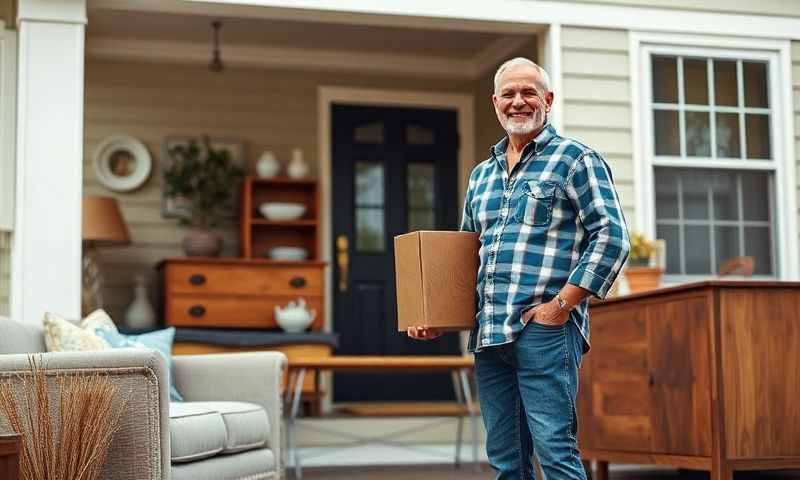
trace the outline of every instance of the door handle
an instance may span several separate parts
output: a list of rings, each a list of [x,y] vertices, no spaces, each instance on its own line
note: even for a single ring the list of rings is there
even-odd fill
[[[337,256],[337,263],[339,270],[339,283],[338,287],[340,292],[346,292],[348,288],[349,258],[349,241],[346,235],[339,235],[336,240]]]

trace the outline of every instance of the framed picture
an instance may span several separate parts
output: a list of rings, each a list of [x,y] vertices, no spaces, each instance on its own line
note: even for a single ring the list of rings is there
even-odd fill
[[[220,138],[210,137],[210,146],[216,150],[222,149],[229,152],[231,162],[248,174],[246,159],[245,144],[243,139]],[[189,201],[181,197],[171,198],[166,197],[164,188],[162,186],[162,218],[188,218],[190,214]],[[168,136],[163,140],[161,151],[161,173],[170,166],[174,160],[169,154],[170,149],[179,145],[188,145],[192,139],[203,148],[201,136]],[[239,217],[241,189],[237,188],[233,193],[229,204],[224,207],[223,217],[227,219],[234,219]]]

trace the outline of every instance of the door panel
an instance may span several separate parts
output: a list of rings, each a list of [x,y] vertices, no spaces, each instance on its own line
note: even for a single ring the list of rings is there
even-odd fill
[[[711,455],[711,430],[709,356],[709,335],[706,317],[706,299],[697,297],[647,306],[648,336],[650,340],[649,361],[652,376],[650,393],[651,417],[653,432],[653,452],[680,455]]]
[[[393,236],[417,229],[456,229],[458,224],[456,115],[454,111],[333,105],[332,110],[333,187],[334,275],[334,331],[340,334],[340,346],[336,353],[352,355],[430,355],[459,354],[458,336],[450,333],[432,342],[413,341],[397,331],[393,244]],[[338,372],[334,378],[334,401],[421,400],[453,400],[452,384],[449,374],[416,375],[411,374],[374,375]]]
[[[628,308],[617,310],[608,309],[592,311],[592,349],[585,360],[580,374],[588,377],[581,383],[583,391],[578,396],[582,411],[592,418],[591,425],[582,431],[581,445],[586,448],[597,448],[627,451],[649,451],[653,434],[650,419],[650,402],[647,344],[647,332],[644,310],[639,308]]]

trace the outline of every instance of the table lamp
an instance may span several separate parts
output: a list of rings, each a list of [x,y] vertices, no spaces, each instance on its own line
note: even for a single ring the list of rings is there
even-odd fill
[[[101,271],[95,257],[97,247],[122,246],[130,243],[128,230],[124,222],[116,199],[109,197],[87,195],[82,198],[82,237],[84,248],[83,254],[82,309],[85,314],[92,310],[103,307],[102,288],[103,281]]]

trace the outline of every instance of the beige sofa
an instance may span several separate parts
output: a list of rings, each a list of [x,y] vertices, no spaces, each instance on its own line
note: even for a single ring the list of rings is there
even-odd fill
[[[119,428],[104,466],[103,478],[119,480],[135,479],[250,480],[283,478],[281,432],[282,405],[280,393],[287,359],[282,353],[272,352],[178,356],[173,357],[173,370],[177,387],[186,401],[170,403],[164,359],[155,351],[147,349],[115,349],[90,352],[44,353],[41,358],[49,369],[78,374],[100,370],[110,375],[112,382],[128,395]],[[45,347],[41,328],[0,317],[0,380],[7,380],[18,387],[17,373],[24,373],[28,367],[28,353],[45,352]],[[0,414],[0,432],[11,430]]]

